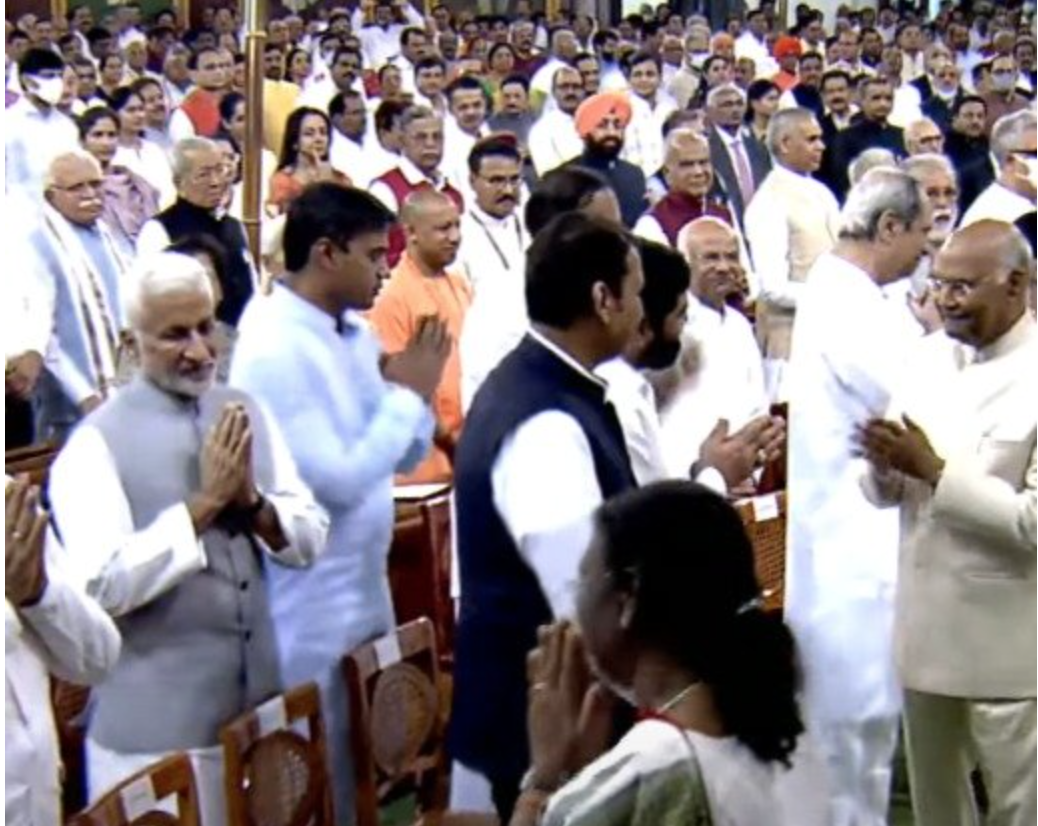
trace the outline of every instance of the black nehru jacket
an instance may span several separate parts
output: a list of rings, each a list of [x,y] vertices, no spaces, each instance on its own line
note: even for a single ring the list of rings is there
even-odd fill
[[[850,186],[847,167],[863,152],[873,148],[889,149],[899,160],[906,156],[903,133],[900,128],[866,119],[860,118],[846,129],[838,133],[834,147],[834,169],[839,178],[841,194],[844,198]]]

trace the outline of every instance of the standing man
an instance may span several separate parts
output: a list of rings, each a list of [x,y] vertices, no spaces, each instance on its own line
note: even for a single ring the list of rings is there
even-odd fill
[[[214,137],[220,129],[219,103],[222,97],[231,87],[234,64],[233,59],[227,52],[214,47],[201,49],[188,57],[188,65],[194,86],[179,105],[171,118],[170,133],[174,140],[180,140],[191,136]]]
[[[79,149],[78,134],[74,123],[56,108],[62,99],[64,65],[60,57],[50,50],[30,49],[17,66],[24,95],[6,110],[5,137],[5,190],[12,203],[12,212],[39,208],[44,178],[52,160],[63,153]]]
[[[729,206],[739,226],[743,226],[745,210],[770,169],[770,160],[765,149],[743,128],[747,102],[745,92],[731,82],[712,88],[707,96],[707,113],[711,125],[708,132],[712,164],[716,175],[727,196]]]
[[[998,121],[992,131],[991,149],[998,166],[998,177],[982,192],[963,217],[962,226],[967,226],[978,221],[988,219],[1012,223],[1025,214],[1034,210],[1038,191],[1038,161],[1035,154],[1038,149],[1038,135],[1035,112],[1024,111],[1009,115]]]
[[[463,196],[441,172],[444,149],[444,132],[443,119],[427,107],[411,106],[400,116],[401,153],[398,165],[373,181],[370,192],[393,214],[397,216],[408,196],[420,189],[433,189],[447,195],[459,209],[463,209]],[[395,266],[406,246],[406,238],[402,228],[394,225],[390,232],[389,265]]]
[[[368,139],[368,113],[361,92],[351,89],[333,96],[328,108],[329,117],[333,128],[332,132],[329,159],[333,168],[343,174],[358,188],[367,189],[374,178],[386,172],[385,161],[381,160],[381,152],[372,150],[375,138]]]
[[[478,139],[488,136],[487,116],[490,106],[490,101],[481,81],[472,75],[464,75],[455,79],[446,90],[449,112],[444,128],[444,172],[447,178],[463,195],[466,203],[471,202],[473,196],[469,184],[468,158]]]
[[[267,564],[306,566],[325,546],[327,520],[300,481],[276,424],[246,395],[214,384],[216,367],[214,303],[209,275],[196,259],[162,252],[140,269],[128,310],[140,358],[141,375],[80,424],[57,459],[49,481],[55,521],[69,556],[76,560],[91,595],[115,618],[125,644],[115,669],[95,691],[87,738],[88,787],[92,801],[141,769],[174,752],[188,751],[195,769],[203,821],[208,826],[226,822],[220,727],[282,690],[265,578]]]
[[[636,485],[618,418],[606,401],[606,384],[593,373],[596,367],[622,353],[641,323],[643,278],[638,253],[628,236],[614,224],[577,213],[559,217],[537,234],[528,254],[526,293],[533,330],[490,376],[476,395],[458,451],[455,468],[457,529],[461,595],[450,740],[457,761],[488,779],[502,824],[509,822],[528,763],[526,731],[526,656],[536,645],[538,626],[573,615],[572,588],[591,533],[591,514],[602,501]]]
[[[225,160],[217,145],[207,138],[188,138],[175,145],[173,157],[173,177],[177,190],[177,201],[144,225],[137,241],[138,256],[159,251],[188,236],[209,235],[219,242],[227,252],[221,287],[222,297],[217,307],[217,319],[235,327],[256,286],[257,279],[243,225],[223,210],[230,181],[225,172]]]
[[[623,221],[627,227],[633,227],[647,207],[645,175],[637,165],[621,158],[625,143],[625,133],[632,116],[632,108],[627,95],[621,92],[604,92],[585,100],[576,111],[575,120],[577,132],[584,142],[584,152],[568,164],[594,170],[608,180],[620,204]]]
[[[837,247],[817,260],[798,304],[789,371],[790,425],[786,616],[796,636],[803,670],[805,720],[826,764],[830,803],[827,821],[832,826],[878,826],[886,823],[893,757],[897,738],[900,694],[893,668],[892,633],[897,562],[897,522],[894,514],[878,510],[865,499],[860,483],[862,465],[853,442],[857,427],[886,412],[910,341],[898,307],[884,296],[883,287],[911,274],[921,258],[930,228],[930,207],[919,185],[903,171],[875,168],[849,193]]]
[[[339,666],[342,654],[390,632],[395,624],[387,574],[387,559],[393,527],[392,475],[412,469],[428,450],[433,426],[427,403],[438,383],[451,344],[440,322],[424,324],[401,354],[384,360],[376,339],[360,314],[370,309],[386,275],[387,231],[394,217],[366,193],[329,182],[311,186],[289,206],[284,234],[286,277],[275,284],[271,295],[251,303],[242,321],[230,382],[252,392],[267,405],[284,432],[299,471],[331,518],[327,552],[309,572],[270,572],[271,601],[283,677],[289,685],[316,679],[321,687],[326,719],[336,811],[346,820],[352,810],[345,688]]]
[[[442,193],[427,188],[411,194],[404,202],[400,217],[408,245],[368,317],[385,350],[391,355],[403,352],[430,318],[439,319],[451,339],[450,352],[440,381],[431,399],[436,425],[432,451],[420,465],[401,481],[408,483],[444,482],[451,480],[453,458],[463,421],[460,384],[461,372],[457,345],[471,300],[471,284],[453,268],[460,242],[459,212],[452,200]]]
[[[859,435],[872,468],[870,491],[877,502],[900,505],[902,530],[895,635],[899,674],[905,689],[905,721],[914,813],[920,826],[970,826],[977,808],[969,773],[979,762],[987,795],[987,822],[1023,826],[1036,819],[1035,620],[1035,401],[1038,396],[1034,370],[1038,339],[1026,301],[1035,266],[1027,241],[1012,227],[986,220],[955,233],[938,254],[930,281],[946,328],[925,343],[911,363],[902,395],[897,396],[891,418],[871,420]]]
[[[861,110],[861,118],[839,133],[833,145],[834,165],[841,193],[845,196],[850,186],[847,170],[852,162],[865,150],[873,148],[888,149],[899,159],[905,156],[903,130],[889,124],[888,119],[893,109],[894,91],[890,81],[880,77],[867,77],[859,83],[858,88]]]
[[[552,94],[555,106],[546,108],[531,128],[529,136],[529,151],[536,174],[540,177],[578,156],[583,148],[582,140],[576,129],[574,116],[584,97],[584,89],[582,77],[576,68],[564,66],[555,71],[552,82]]]
[[[470,181],[475,201],[461,218],[461,244],[458,255],[458,267],[467,277],[473,296],[459,340],[462,408],[467,411],[476,392],[492,369],[520,342],[528,327],[524,273],[528,238],[517,210],[522,186],[520,151],[511,135],[494,135],[477,143],[469,157]]]
[[[745,213],[745,229],[760,286],[757,308],[757,332],[766,361],[770,398],[785,401],[783,371],[789,356],[797,301],[804,288],[804,283],[816,260],[836,244],[839,226],[839,204],[827,187],[811,176],[820,168],[824,149],[821,128],[810,109],[782,109],[773,116],[768,128],[768,145],[774,165]]]

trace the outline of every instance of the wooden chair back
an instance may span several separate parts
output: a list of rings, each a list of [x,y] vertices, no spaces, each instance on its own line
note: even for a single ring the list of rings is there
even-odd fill
[[[90,688],[51,678],[51,700],[63,769],[62,796],[63,810],[68,814],[78,812],[85,807],[88,801],[87,793],[85,747],[86,728],[85,713],[90,697]]]
[[[315,683],[307,683],[274,698],[226,725],[221,732],[225,763],[225,781],[229,826],[334,826],[332,795],[327,766],[327,747],[319,692]]]
[[[788,442],[783,447],[780,455],[763,468],[757,487],[758,493],[763,494],[777,493],[787,488],[788,448]],[[780,418],[785,422],[788,435],[789,415],[788,404],[783,403],[772,405],[770,412],[772,416]]]
[[[388,571],[396,618],[401,625],[427,616],[433,623],[441,668],[451,671],[455,617],[454,607],[451,595],[451,530],[452,516],[449,490],[414,500],[397,499],[395,507],[394,534],[389,556]]]
[[[418,809],[422,814],[440,812],[446,808],[448,794],[447,763],[444,751],[445,713],[434,628],[430,620],[424,618],[406,624],[384,638],[363,646],[344,658],[342,665],[350,707],[350,745],[356,784],[356,826],[379,826],[379,805],[411,793],[415,795]]]
[[[49,441],[5,451],[5,471],[7,475],[14,477],[20,474],[27,474],[32,484],[39,486],[45,486],[50,468],[61,447],[58,443]]]
[[[185,754],[179,753],[154,764],[123,782],[92,806],[69,820],[69,826],[200,826],[200,814],[197,790],[190,758]],[[169,804],[171,797],[175,799],[175,808]]]
[[[785,492],[755,497],[738,503],[736,507],[742,519],[753,546],[757,576],[763,591],[766,610],[781,610],[784,603],[784,590],[786,547],[787,499]]]

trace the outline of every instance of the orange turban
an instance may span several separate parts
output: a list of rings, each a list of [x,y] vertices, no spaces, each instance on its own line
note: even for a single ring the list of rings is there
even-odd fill
[[[798,38],[786,35],[782,35],[775,43],[773,49],[773,56],[777,59],[781,59],[788,56],[800,56],[802,51],[802,46]]]
[[[575,115],[575,121],[576,129],[581,138],[584,138],[600,125],[604,119],[610,116],[618,116],[622,125],[625,129],[632,117],[631,105],[625,93],[617,91],[599,93],[585,100],[577,109]]]

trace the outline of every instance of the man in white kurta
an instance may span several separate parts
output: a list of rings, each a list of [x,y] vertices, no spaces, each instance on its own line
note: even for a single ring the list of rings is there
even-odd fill
[[[805,721],[827,764],[831,826],[878,826],[886,822],[900,701],[893,660],[892,639],[897,557],[897,522],[894,514],[876,509],[866,499],[859,482],[865,465],[856,453],[855,428],[886,412],[908,342],[907,326],[899,321],[900,308],[886,298],[881,286],[908,276],[921,258],[930,224],[930,208],[920,187],[905,172],[875,168],[851,191],[843,215],[841,238],[833,252],[818,258],[799,303],[790,368],[789,516],[785,616],[795,633],[803,669]]]
[[[5,622],[5,820],[8,826],[60,826],[62,770],[53,710],[50,699],[51,676],[83,686],[99,683],[118,660],[120,641],[115,625],[99,605],[82,591],[69,569],[69,559],[46,526],[46,514],[38,509],[38,492],[24,483],[8,479],[5,488],[6,519]]]
[[[553,75],[552,95],[555,106],[548,106],[531,128],[528,141],[528,149],[536,174],[540,177],[580,155],[584,149],[584,144],[576,129],[574,115],[584,96],[583,81],[579,72],[572,67],[562,66]]]
[[[811,176],[821,165],[824,149],[821,129],[812,111],[793,107],[776,113],[769,126],[768,141],[774,165],[745,211],[744,224],[760,287],[757,308],[758,336],[765,354],[770,397],[785,402],[782,373],[789,354],[797,301],[811,268],[820,255],[832,249],[836,242],[839,222],[839,206],[830,189]]]
[[[194,764],[203,826],[218,826],[226,821],[220,727],[282,690],[264,575],[267,564],[307,566],[325,546],[327,519],[299,478],[275,422],[246,394],[214,385],[216,362],[214,303],[209,275],[194,258],[164,252],[140,268],[129,311],[141,360],[141,375],[79,424],[54,464],[49,485],[55,521],[68,553],[91,594],[116,621],[125,643],[116,667],[96,691],[87,736],[88,787],[92,801],[140,769],[172,753],[186,750]]]
[[[379,344],[361,312],[369,309],[386,274],[387,231],[393,217],[369,194],[327,183],[310,188],[295,202],[285,229],[287,275],[268,296],[256,296],[242,317],[230,381],[266,403],[285,434],[299,471],[331,518],[327,551],[312,569],[303,573],[272,571],[269,581],[283,679],[290,685],[316,679],[322,690],[336,807],[341,822],[350,822],[353,806],[346,714],[347,700],[339,660],[359,646],[390,632],[396,626],[386,567],[394,522],[393,474],[413,470],[429,450],[435,425],[428,402],[438,382],[450,346],[441,352],[427,342],[411,346],[383,366]],[[330,235],[343,251],[329,257]]]

